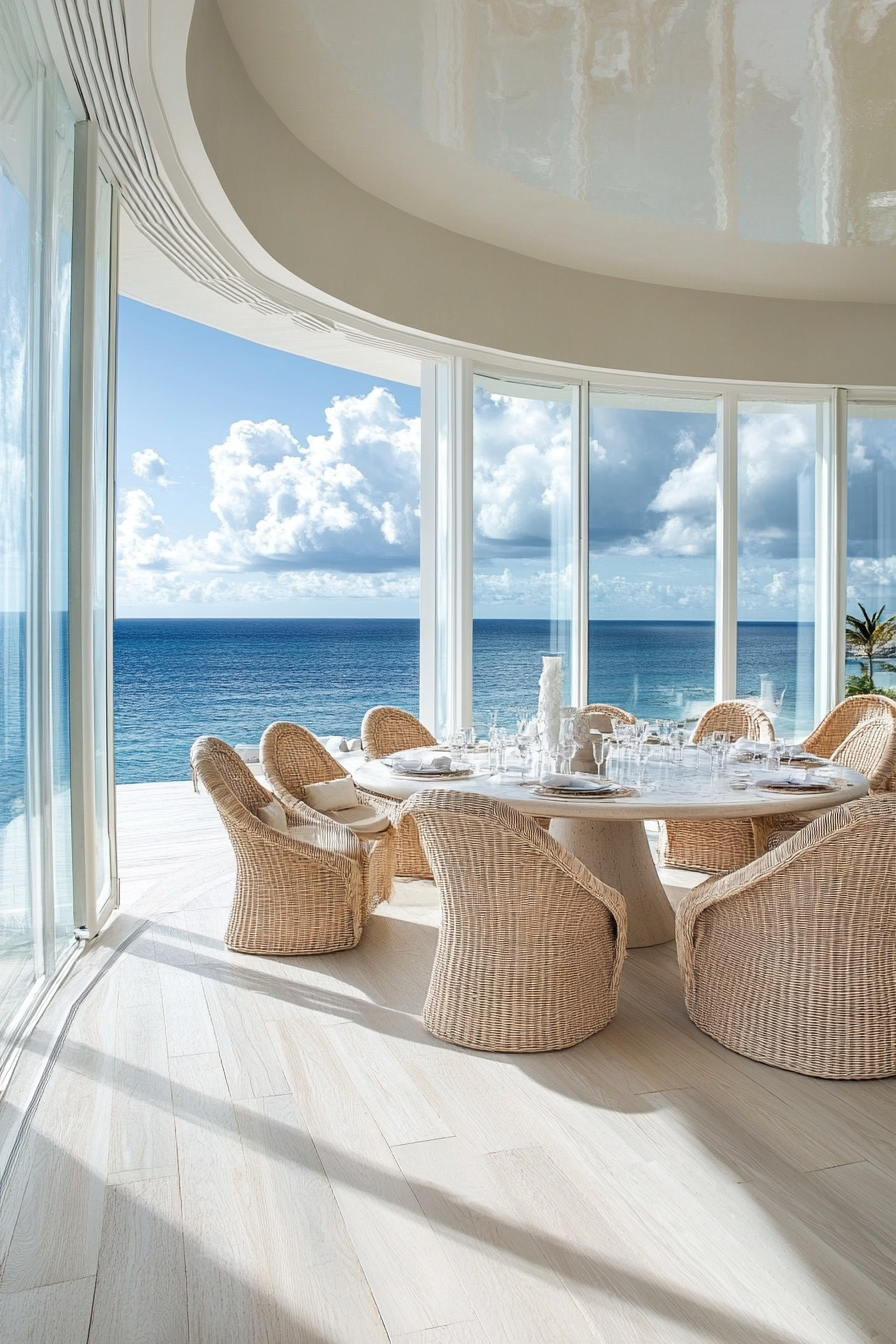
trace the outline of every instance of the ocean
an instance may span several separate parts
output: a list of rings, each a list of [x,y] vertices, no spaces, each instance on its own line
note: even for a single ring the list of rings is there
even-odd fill
[[[196,737],[209,733],[232,743],[257,743],[266,725],[280,718],[300,722],[319,735],[358,736],[364,711],[382,702],[418,712],[418,624],[417,620],[261,619],[120,619],[115,621],[115,762],[118,783],[181,780],[189,776],[189,750]],[[713,625],[707,622],[591,622],[589,699],[617,704],[643,716],[679,719],[698,714],[713,697]],[[474,622],[474,713],[478,728],[486,730],[491,709],[501,711],[508,727],[517,707],[535,709],[542,653],[552,644],[549,621],[479,620]],[[785,735],[806,731],[812,724],[811,626],[768,622],[739,626],[738,694],[758,694],[762,675],[786,687],[778,728]]]

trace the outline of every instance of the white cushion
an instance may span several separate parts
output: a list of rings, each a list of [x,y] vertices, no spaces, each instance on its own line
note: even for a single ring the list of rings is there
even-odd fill
[[[303,791],[303,801],[309,806],[320,812],[328,813],[339,809],[352,808],[358,805],[358,799],[354,783],[350,775],[325,782],[307,785]]]
[[[346,853],[352,857],[354,842],[348,837],[342,839],[338,837],[334,839],[332,831],[328,834],[321,834],[321,827],[312,824],[303,826],[289,827],[286,833],[291,837],[328,853]]]
[[[379,834],[387,830],[390,824],[389,818],[367,804],[332,811],[328,814],[335,820],[346,825],[358,836],[367,836]]]
[[[285,810],[282,804],[277,800],[273,800],[256,810],[259,819],[276,830],[284,833],[288,830]]]

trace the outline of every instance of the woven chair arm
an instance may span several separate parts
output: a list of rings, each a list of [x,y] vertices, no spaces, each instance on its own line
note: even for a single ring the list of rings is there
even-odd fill
[[[821,845],[851,823],[852,818],[847,805],[842,805],[827,812],[790,836],[787,840],[738,870],[709,880],[692,889],[679,904],[676,914],[676,936],[681,974],[686,992],[694,989],[694,970],[695,930],[700,917],[709,908],[743,895],[752,890],[758,891],[780,880],[789,866],[800,861],[808,851]]]
[[[301,859],[315,862],[338,873],[345,881],[350,881],[351,865],[363,863],[362,844],[349,828],[299,802],[295,808],[285,808],[288,824],[296,826],[315,826],[318,839],[314,843],[288,834],[269,826],[247,811],[243,816],[231,816],[231,824],[270,848]]]
[[[356,792],[360,803],[373,807],[384,816],[389,816],[390,824],[394,825],[393,817],[396,811],[394,799],[388,799],[367,789],[356,787]],[[393,804],[391,809],[383,805],[388,803]]]

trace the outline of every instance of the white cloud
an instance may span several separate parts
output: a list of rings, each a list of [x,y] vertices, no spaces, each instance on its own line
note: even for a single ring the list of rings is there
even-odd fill
[[[152,449],[147,449],[132,453],[132,468],[136,476],[149,481],[163,488],[167,488],[171,482],[164,472],[169,462]]]
[[[276,421],[236,421],[224,442],[210,448],[211,508],[220,524],[203,536],[170,537],[150,495],[142,489],[126,491],[119,517],[118,550],[122,601],[198,601],[247,600],[279,600],[286,596],[408,594],[417,583],[416,574],[402,575],[419,564],[419,420],[403,417],[393,395],[381,387],[363,396],[335,399],[325,413],[329,430],[300,444],[287,427]],[[139,456],[146,474],[158,468],[145,452]],[[243,576],[227,583],[213,576],[224,574]]]
[[[560,403],[487,394],[476,390],[476,447],[474,485],[474,522],[477,539],[502,553],[518,551],[520,547],[546,548],[551,542],[554,517],[568,511],[571,480],[571,433],[570,406]]]

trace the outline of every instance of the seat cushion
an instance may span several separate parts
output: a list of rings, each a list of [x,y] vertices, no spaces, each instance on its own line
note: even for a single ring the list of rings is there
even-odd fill
[[[359,805],[342,809],[332,810],[328,813],[334,820],[346,825],[358,836],[371,836],[385,832],[390,826],[390,819],[369,805]]]
[[[358,806],[358,798],[354,783],[349,775],[324,782],[306,785],[303,791],[303,801],[317,811],[328,813],[343,809],[349,809]]]
[[[276,830],[285,833],[287,832],[287,820],[284,806],[277,800],[273,800],[257,809],[256,815],[262,821]]]

